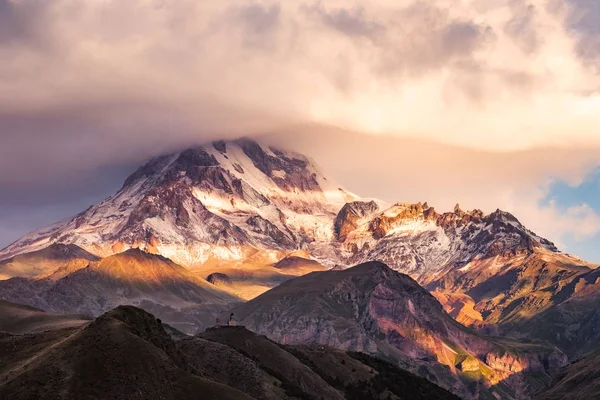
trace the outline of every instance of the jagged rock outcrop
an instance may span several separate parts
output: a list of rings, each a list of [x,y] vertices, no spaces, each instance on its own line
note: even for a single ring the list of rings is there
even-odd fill
[[[345,204],[336,217],[334,221],[334,232],[338,240],[343,241],[345,240],[349,233],[358,228],[360,224],[365,222],[365,219],[374,214],[379,210],[379,207],[375,201],[368,202],[354,202]]]

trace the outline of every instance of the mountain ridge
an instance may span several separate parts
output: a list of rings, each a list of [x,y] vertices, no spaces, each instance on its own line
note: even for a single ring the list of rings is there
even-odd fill
[[[195,334],[198,325],[212,323],[215,314],[242,300],[209,283],[187,269],[161,256],[143,252],[138,249],[130,249],[125,252],[108,257],[56,279],[49,277],[41,279],[14,278],[0,282],[0,298],[54,312],[72,314],[81,314],[94,317],[122,304],[135,305],[153,311],[169,322],[183,330]]]
[[[410,277],[392,270],[383,263],[370,262],[341,271],[314,272],[286,282],[233,310],[241,324],[280,343],[294,345],[314,343],[350,351],[358,351],[382,357],[420,374],[466,399],[485,398],[496,396],[503,398],[526,398],[549,382],[552,374],[567,363],[566,355],[554,347],[531,343],[484,337],[466,328],[447,315],[442,305],[428,292]],[[467,382],[478,382],[473,388]]]
[[[486,214],[480,210],[463,211],[458,204],[452,211],[440,213],[426,203],[388,205],[378,200],[364,199],[342,188],[324,174],[312,160],[300,154],[262,145],[250,139],[216,142],[153,159],[133,173],[116,194],[72,218],[25,236],[0,252],[0,258],[41,251],[51,246],[78,246],[88,253],[103,259],[136,248],[168,258],[203,280],[211,276],[226,276],[227,285],[212,286],[234,298],[251,299],[295,276],[324,267],[337,270],[370,261],[380,261],[400,272],[408,274],[440,300],[448,313],[469,326],[487,333],[516,335],[536,315],[549,312],[576,295],[575,287],[585,286],[587,292],[598,291],[592,281],[597,266],[561,252],[550,242],[526,228],[512,214],[499,210]],[[58,284],[48,282],[49,275],[0,281],[0,291],[8,301],[28,301],[19,293],[46,293]],[[75,291],[76,284],[66,284],[69,276],[79,277],[90,272],[86,262],[54,274],[63,291]],[[95,314],[104,310],[95,298],[79,297]],[[553,342],[563,344],[573,322],[559,325],[561,339]],[[152,303],[148,309],[162,315],[164,305],[172,309],[173,304]],[[294,252],[301,252],[305,261],[289,258]],[[586,314],[592,330],[594,317]],[[570,356],[577,356],[570,349],[575,346],[567,343]],[[143,272],[133,267],[131,274]],[[595,299],[586,310],[593,310]],[[541,320],[547,326],[551,318]],[[126,295],[120,301],[131,301]]]

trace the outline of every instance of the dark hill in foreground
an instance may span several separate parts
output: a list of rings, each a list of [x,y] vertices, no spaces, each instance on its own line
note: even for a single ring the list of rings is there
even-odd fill
[[[359,353],[349,353],[320,346],[282,346],[241,327],[227,327],[210,329],[198,337],[187,337],[181,334],[173,335],[174,330],[164,325],[151,314],[132,306],[122,306],[106,313],[85,326],[46,331],[41,333],[20,335],[0,333],[0,398],[5,399],[191,399],[329,399],[458,399],[454,395],[425,380],[384,362]]]
[[[16,400],[24,399],[145,399],[195,399],[202,392],[202,399],[250,399],[241,392],[197,375],[188,365],[181,353],[154,316],[134,307],[120,307],[103,315],[84,328],[51,331],[30,335],[0,335],[0,398]]]

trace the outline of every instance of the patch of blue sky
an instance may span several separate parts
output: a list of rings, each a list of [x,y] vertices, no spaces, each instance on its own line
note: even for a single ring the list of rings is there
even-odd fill
[[[556,181],[551,184],[549,192],[546,198],[542,200],[542,205],[547,205],[551,202],[562,211],[566,212],[570,208],[586,205],[593,209],[597,214],[600,214],[600,166],[585,177],[583,181],[577,186],[571,186],[566,182],[560,181]],[[565,250],[570,253],[592,262],[600,263],[600,234],[583,239],[579,239],[575,237],[565,237],[561,239],[565,247],[566,246]]]

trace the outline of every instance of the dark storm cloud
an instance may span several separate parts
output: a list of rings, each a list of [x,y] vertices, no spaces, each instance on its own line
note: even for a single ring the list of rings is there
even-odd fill
[[[447,9],[441,8],[433,2],[411,1],[397,7],[385,17],[371,15],[364,7],[326,7],[321,3],[303,9],[309,17],[318,21],[326,28],[355,43],[350,52],[358,51],[362,59],[362,63],[367,64],[379,79],[400,82],[407,76],[426,76],[432,72],[448,68],[464,69],[461,65],[478,63],[474,52],[492,45],[495,37],[493,29],[485,24],[479,24],[469,19],[462,19],[451,16]],[[334,79],[338,87],[345,92],[350,92],[351,81],[349,69],[353,67],[342,61],[342,67]],[[344,57],[345,53],[338,50],[343,61],[350,57]],[[362,42],[355,39],[367,39]]]
[[[600,3],[596,0],[570,0],[575,5],[576,9],[573,16],[572,25],[574,28],[591,34],[600,34]]]
[[[252,124],[247,122],[242,112],[210,105],[192,114],[163,104],[122,102],[116,101],[112,103],[92,103],[76,105],[33,113],[22,113],[0,114],[0,187],[5,189],[24,188],[43,185],[48,182],[76,179],[97,168],[105,168],[113,166],[138,164],[154,156],[174,151],[184,147],[198,145],[217,138],[230,138],[254,132]]]
[[[469,55],[480,46],[484,43],[482,43],[486,38],[486,34],[491,34],[491,32],[486,28],[471,22],[453,22],[444,28],[441,34],[441,48],[445,50],[448,57]]]
[[[129,157],[139,161],[152,153],[166,150],[172,142],[176,142],[184,127],[180,126],[171,128],[178,133],[167,141],[168,119],[162,121],[155,116],[138,116],[130,115],[129,121],[119,121],[119,116],[114,114],[116,110],[107,108],[89,109],[80,107],[69,110],[56,111],[52,113],[25,115],[0,115],[0,185],[23,186],[42,183],[59,175],[68,179],[96,167],[120,162]]]
[[[494,29],[484,24],[480,24],[468,19],[457,19],[450,16],[447,10],[442,9],[431,3],[418,1],[396,13],[393,18],[394,31],[388,36],[381,49],[382,59],[378,70],[391,77],[402,77],[407,74],[411,76],[425,76],[435,71],[449,69],[459,73],[465,70],[465,66],[482,71],[481,75],[473,74],[469,79],[475,81],[468,85],[479,85],[479,81],[490,71],[483,71],[480,61],[476,55],[477,51],[491,48],[495,39]]]

